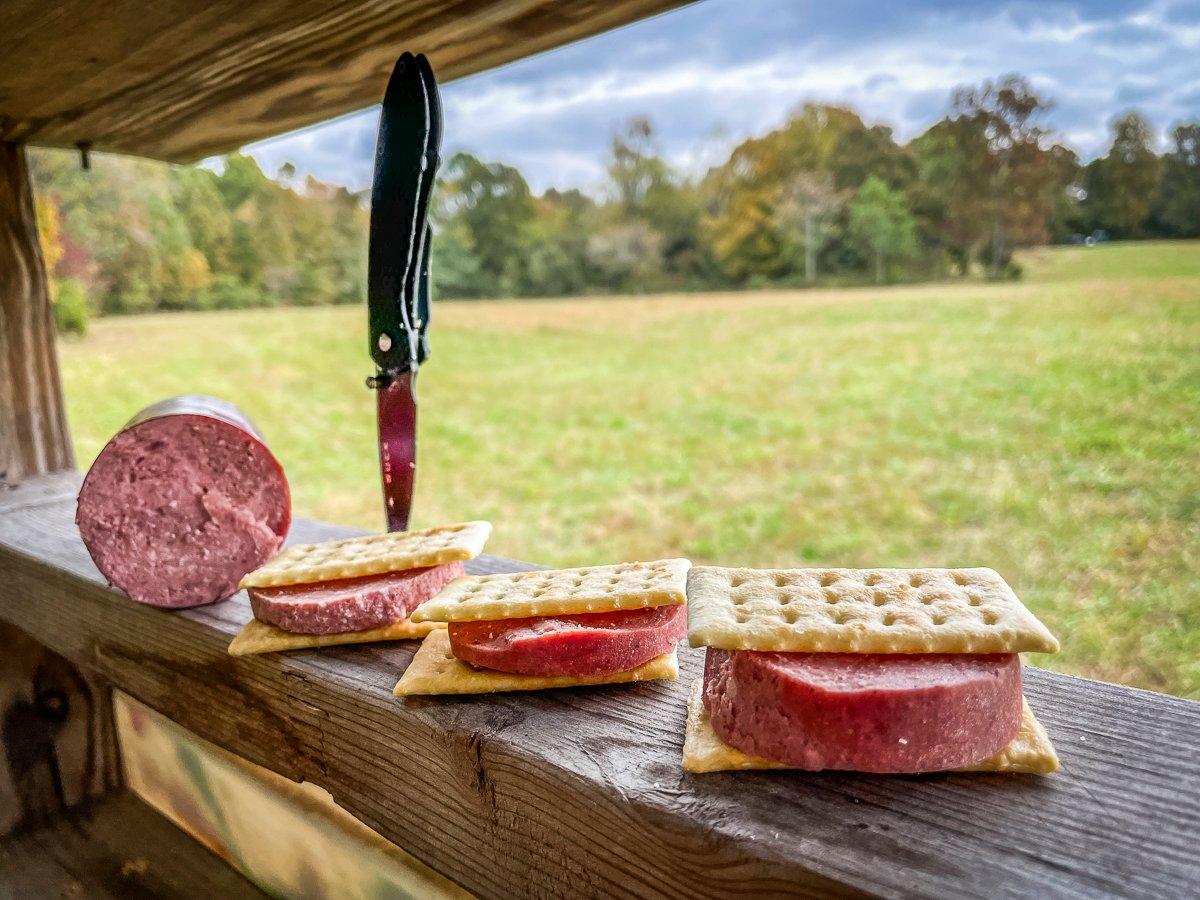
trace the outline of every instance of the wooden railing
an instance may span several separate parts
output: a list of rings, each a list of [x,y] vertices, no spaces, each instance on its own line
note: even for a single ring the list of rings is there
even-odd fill
[[[1185,896],[1200,884],[1195,835],[1200,829],[1200,703],[1026,668],[1026,695],[1056,744],[1064,768],[1051,776],[947,775],[913,777],[780,773],[687,775],[679,765],[687,687],[700,671],[701,652],[683,650],[680,682],[457,699],[396,700],[390,690],[412,656],[413,645],[398,643],[232,659],[225,646],[251,613],[243,596],[206,608],[172,613],[135,604],[105,585],[78,539],[73,522],[75,475],[36,479],[0,500],[0,619],[74,666],[93,684],[117,687],[209,741],[293,780],[315,781],[362,822],[479,896],[712,896],[782,894]],[[348,535],[348,529],[299,520],[290,539],[308,541]],[[520,564],[485,556],[472,564],[475,572],[518,568]]]

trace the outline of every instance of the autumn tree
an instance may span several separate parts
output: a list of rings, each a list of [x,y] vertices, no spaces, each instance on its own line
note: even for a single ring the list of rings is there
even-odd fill
[[[535,210],[529,186],[517,168],[499,163],[485,163],[469,153],[458,152],[445,165],[437,200],[442,220],[454,219],[463,227],[462,236],[477,260],[480,275],[490,283],[490,295],[504,295],[516,292],[522,282],[525,263],[524,255]]]
[[[35,202],[35,213],[39,242],[46,271],[52,275],[64,254],[61,232],[61,217],[56,199],[52,196],[38,196]]]
[[[434,298],[471,299],[487,295],[489,291],[489,284],[480,271],[480,263],[474,252],[465,226],[460,222],[449,220],[435,224],[431,255],[431,278]]]
[[[533,295],[558,296],[579,294],[596,284],[598,279],[588,252],[588,243],[599,227],[599,209],[594,199],[576,189],[562,191],[552,188],[535,201],[535,217],[529,232],[529,245],[527,255],[525,291]]]
[[[1173,147],[1162,159],[1161,181],[1156,202],[1156,218],[1167,234],[1180,237],[1200,237],[1200,121],[1176,125],[1171,132]]]
[[[781,279],[800,271],[815,279],[823,247],[842,238],[844,200],[877,167],[890,184],[902,185],[916,169],[907,151],[896,146],[887,128],[869,127],[853,111],[840,107],[809,103],[801,107],[780,128],[737,145],[727,162],[708,173],[701,186],[708,212],[701,224],[717,269],[734,281]]]
[[[1093,225],[1119,236],[1131,236],[1140,233],[1147,221],[1159,177],[1159,161],[1153,149],[1153,132],[1145,118],[1133,110],[1115,119],[1112,124],[1113,139],[1108,154],[1088,166],[1085,178],[1085,207]]]
[[[698,187],[680,175],[663,156],[657,144],[652,123],[646,117],[635,117],[613,135],[607,171],[614,203],[602,208],[592,224],[609,233],[607,242],[611,247],[623,243],[629,252],[634,247],[655,247],[661,263],[653,268],[653,277],[665,279],[675,285],[694,284],[710,276],[713,266],[706,245],[701,237],[700,221],[703,215],[704,199]],[[649,278],[651,270],[641,266]]]
[[[1056,143],[1049,148],[1049,166],[1051,173],[1049,181],[1050,201],[1041,221],[1032,220],[1028,229],[1026,243],[1055,243],[1067,240],[1079,233],[1082,220],[1081,200],[1085,195],[1083,184],[1085,171],[1076,152],[1065,145]],[[1038,210],[1030,209],[1031,216],[1036,216]]]
[[[656,286],[662,270],[661,235],[642,220],[634,220],[608,226],[590,238],[587,245],[588,259],[604,278],[606,288],[616,291],[639,293]]]
[[[951,113],[914,142],[922,175],[940,213],[942,230],[966,274],[970,257],[977,253],[986,261],[993,278],[1004,273],[1014,245],[1046,242],[1049,234],[1047,223],[1062,191],[1066,189],[1061,154],[1039,121],[1050,104],[1036,94],[1025,79],[1011,74],[996,82],[986,81],[979,86],[958,88],[954,93]]]
[[[824,242],[824,226],[827,220],[841,209],[847,198],[847,192],[836,190],[832,173],[821,171],[797,171],[782,184],[775,206],[778,223],[786,235],[794,236],[793,243],[803,247],[805,281],[811,284],[816,281],[818,274],[818,254]]]
[[[988,81],[977,87],[960,88],[955,93],[952,113],[983,139],[974,145],[987,151],[978,164],[986,175],[990,199],[987,211],[990,227],[989,257],[992,276],[1000,275],[1011,253],[1013,218],[1027,219],[1045,210],[1043,193],[1049,173],[1041,143],[1047,132],[1036,121],[1051,105],[1037,96],[1027,81],[1019,76],[1010,75],[995,83]]]
[[[611,143],[611,157],[607,167],[609,177],[614,187],[619,208],[627,217],[645,217],[649,203],[649,199],[655,190],[669,181],[669,168],[656,149],[652,124],[647,117],[635,117],[613,136]]]
[[[907,190],[918,177],[918,165],[912,153],[896,142],[891,127],[879,124],[868,126],[852,113],[841,109],[840,113],[849,113],[845,117],[827,116],[828,126],[836,128],[838,132],[828,163],[836,187],[841,190],[857,190],[871,177],[877,178],[893,189]]]
[[[930,247],[945,253],[964,277],[969,273],[971,258],[987,237],[989,215],[992,197],[989,187],[987,146],[985,137],[973,122],[961,118],[953,119],[947,116],[913,141],[911,145],[919,165],[919,178],[913,190],[917,203],[925,210],[929,226],[925,241]]]
[[[49,289],[52,312],[56,328],[59,333],[85,334],[90,311],[85,286],[78,280],[71,278],[64,279],[57,277],[59,265],[65,256],[59,207],[53,195],[40,195],[35,202],[35,211],[39,242],[45,267],[49,276]]]
[[[220,188],[218,176],[210,170],[197,167],[173,167],[170,171],[171,187],[175,204],[189,232],[193,246],[204,255],[211,271],[225,271],[230,267],[233,244],[233,221]]]
[[[245,203],[262,194],[266,188],[265,183],[269,180],[253,157],[239,153],[234,153],[224,157],[224,169],[218,178],[217,185],[228,210],[235,211],[242,207]]]
[[[864,182],[850,206],[850,225],[853,233],[869,247],[874,260],[875,283],[884,283],[888,262],[912,255],[916,248],[916,225],[903,193],[890,187],[880,178],[871,176]]]

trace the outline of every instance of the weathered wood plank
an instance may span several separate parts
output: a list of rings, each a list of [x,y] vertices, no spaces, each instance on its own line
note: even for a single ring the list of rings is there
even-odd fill
[[[0,141],[0,488],[32,475],[73,467],[73,454],[67,429],[46,273],[38,240],[35,212],[23,146]]]
[[[0,897],[23,898],[76,897],[89,898],[189,898],[208,897],[234,900],[260,898],[266,896],[225,863],[134,796],[122,791],[61,816],[53,825],[0,841]]]
[[[48,4],[37,0],[10,0],[0,6],[0,139],[65,146],[86,142],[96,148],[185,163],[378,103],[390,70],[402,49],[428,54],[440,79],[456,79],[586,37],[679,5],[690,0],[314,0],[259,0],[255,2],[184,0],[115,0],[102,4],[73,0]]]
[[[63,501],[73,501],[77,495],[82,482],[82,475],[72,470],[28,477],[17,482],[0,486],[0,515],[11,510]]]
[[[684,651],[685,680],[673,683],[473,698],[397,701],[389,690],[413,653],[409,646],[385,645],[233,660],[223,652],[228,639],[250,615],[244,599],[179,614],[139,606],[104,587],[74,534],[70,503],[51,503],[0,514],[0,615],[208,740],[291,778],[316,781],[363,822],[482,896],[731,895],[875,892],[887,895],[1176,896],[1190,893],[1200,881],[1194,838],[1200,821],[1200,704],[1030,669],[1026,693],[1056,742],[1065,768],[1048,778],[974,775],[903,777],[781,773],[693,776],[681,772],[679,759],[687,682],[699,673],[700,653]],[[293,537],[304,540],[346,534],[344,529],[301,521]]]

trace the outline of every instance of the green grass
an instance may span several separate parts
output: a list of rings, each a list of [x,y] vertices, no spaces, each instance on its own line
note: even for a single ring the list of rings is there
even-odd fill
[[[1019,259],[1030,281],[1120,279],[1152,277],[1200,277],[1200,254],[1194,241],[1162,241],[1115,243],[1092,247],[1080,246],[1047,248],[1027,251]]]
[[[627,299],[439,304],[434,316],[434,357],[420,378],[421,432],[416,524],[483,517],[496,523],[490,551],[551,564],[579,564],[683,554],[698,562],[756,565],[986,565],[998,569],[1062,640],[1063,653],[1038,665],[1200,698],[1200,242],[1038,251],[1023,282]],[[362,309],[329,308],[156,316],[98,321],[87,339],[63,343],[64,374],[81,467],[136,408],[167,394],[201,390],[234,399],[257,420],[290,474],[298,514],[374,528],[382,524]]]

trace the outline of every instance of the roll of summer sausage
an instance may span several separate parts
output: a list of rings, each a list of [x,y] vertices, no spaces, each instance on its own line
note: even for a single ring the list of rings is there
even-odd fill
[[[231,403],[203,395],[185,395],[162,400],[141,411],[104,447],[85,477],[78,499],[76,523],[92,559],[108,581],[138,602],[179,609],[223,600],[237,591],[240,578],[270,558],[282,545],[291,521],[290,491],[284,472],[253,423]]]

